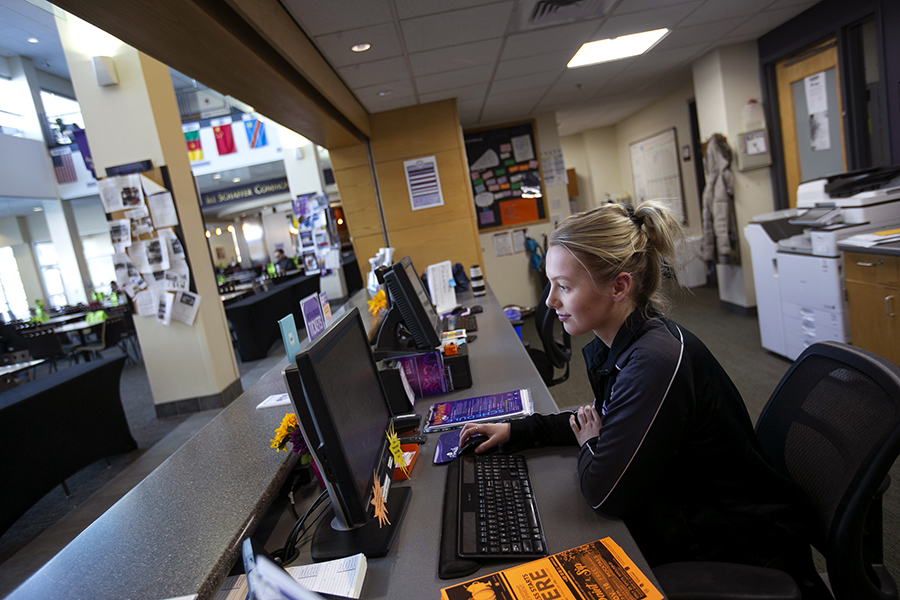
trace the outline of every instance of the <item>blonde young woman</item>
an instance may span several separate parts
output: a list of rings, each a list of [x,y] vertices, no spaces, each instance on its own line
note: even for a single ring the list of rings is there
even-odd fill
[[[660,290],[664,261],[672,258],[681,227],[670,211],[659,203],[644,202],[634,210],[613,203],[565,219],[550,237],[545,270],[552,287],[546,305],[555,310],[566,331],[574,336],[591,331],[596,336],[583,350],[595,401],[572,412],[534,416],[509,423],[468,425],[460,432],[462,441],[475,434],[488,436],[475,453],[503,444],[503,450],[554,445],[580,445],[577,467],[582,496],[598,512],[624,520],[650,565],[689,560],[712,560],[773,567],[787,571],[801,583],[815,575],[793,487],[770,467],[758,444],[742,398],[725,371],[701,341],[662,313],[665,302]]]

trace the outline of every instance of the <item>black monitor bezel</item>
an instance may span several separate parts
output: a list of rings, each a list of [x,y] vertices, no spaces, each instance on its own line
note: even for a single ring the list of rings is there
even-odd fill
[[[349,329],[357,329],[365,348],[369,348],[367,335],[358,309],[354,307],[333,324],[307,348],[298,353],[293,364],[284,369],[284,377],[295,413],[311,454],[319,469],[332,501],[339,527],[350,529],[365,525],[372,516],[374,508],[371,502],[374,477],[371,472],[366,479],[368,484],[363,490],[357,486],[347,455],[346,445],[341,438],[335,425],[336,418],[323,393],[313,360],[317,354],[326,351],[340,337],[347,334]],[[389,488],[393,470],[393,462],[385,434],[376,461],[374,457],[372,466],[383,486]],[[391,415],[374,358],[369,350],[367,360],[372,376],[372,385],[379,389],[384,403],[385,422],[382,431],[389,429]]]
[[[424,305],[417,292],[417,288],[422,290],[426,298],[430,297],[425,289],[409,255],[393,264],[389,270],[385,272],[384,277],[385,283],[391,296],[392,304],[396,306],[399,311],[407,329],[412,336],[416,347],[422,350],[430,350],[440,346],[442,333],[441,318],[430,300]],[[407,272],[409,268],[415,276],[415,283]]]

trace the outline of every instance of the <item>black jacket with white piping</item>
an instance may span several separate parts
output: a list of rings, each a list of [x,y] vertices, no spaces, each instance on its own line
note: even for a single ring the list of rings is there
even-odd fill
[[[599,436],[583,444],[578,455],[578,473],[582,494],[589,504],[602,514],[623,519],[650,565],[687,560],[713,560],[776,567],[797,574],[809,565],[809,547],[802,536],[802,518],[793,486],[770,467],[757,441],[742,398],[723,368],[701,341],[679,325],[663,317],[643,318],[636,311],[626,320],[610,348],[597,338],[583,348],[588,374],[602,422]],[[569,445],[578,443],[568,423],[570,412],[535,416],[511,422],[511,446]]]

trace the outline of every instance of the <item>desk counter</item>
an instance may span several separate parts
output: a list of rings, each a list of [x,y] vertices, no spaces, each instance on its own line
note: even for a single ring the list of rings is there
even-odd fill
[[[280,489],[296,459],[268,448],[273,432],[289,408],[258,410],[254,407],[268,395],[285,392],[282,374],[286,358],[258,381],[10,596],[8,600],[55,598],[82,598],[94,600],[130,598],[160,599],[195,594],[202,600],[212,597],[239,556],[241,541],[253,533]],[[371,559],[361,598],[439,598],[439,590],[453,582],[437,578],[445,468],[431,464],[437,435],[432,433],[423,448],[409,481],[396,483],[414,490],[396,542],[385,558]],[[624,524],[597,516],[585,503],[579,492],[575,464],[576,448],[526,451],[550,551],[556,552],[607,536],[611,536],[656,583]],[[445,396],[418,400],[416,410],[424,414],[433,400],[454,399],[524,387],[531,388],[537,411],[556,411],[556,405],[492,294],[475,299],[466,293],[459,298],[464,305],[481,304],[485,312],[478,315],[478,338],[468,349],[474,386]],[[363,290],[337,313],[357,305],[369,323]],[[285,540],[278,527],[267,544],[278,547]],[[478,574],[491,572],[508,565],[492,564],[481,569]],[[300,562],[308,561],[309,544],[304,545]]]

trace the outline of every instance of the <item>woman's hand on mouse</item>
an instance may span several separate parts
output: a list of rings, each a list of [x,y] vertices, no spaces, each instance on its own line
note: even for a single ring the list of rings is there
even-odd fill
[[[583,445],[586,441],[598,436],[602,423],[600,417],[593,405],[587,405],[579,408],[575,413],[570,416],[569,422],[578,442],[579,446]]]
[[[509,423],[483,423],[475,424],[469,423],[464,426],[461,431],[459,444],[461,448],[469,438],[474,435],[482,435],[488,438],[475,449],[475,454],[480,454],[494,447],[509,441],[510,437],[510,427]]]

